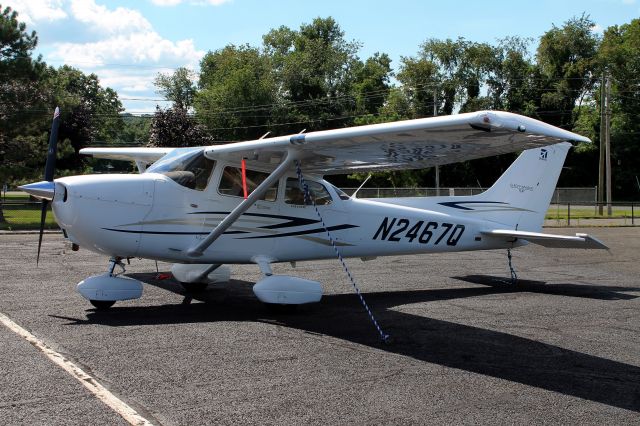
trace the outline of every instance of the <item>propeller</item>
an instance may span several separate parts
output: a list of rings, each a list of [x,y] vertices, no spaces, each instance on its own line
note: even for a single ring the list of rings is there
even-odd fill
[[[53,182],[56,158],[58,134],[58,130],[60,119],[60,112],[59,107],[55,107],[49,140],[48,151],[46,161],[44,177],[44,182]],[[42,201],[38,248],[37,257],[37,264],[38,266],[46,217],[48,205],[50,200],[44,197]]]

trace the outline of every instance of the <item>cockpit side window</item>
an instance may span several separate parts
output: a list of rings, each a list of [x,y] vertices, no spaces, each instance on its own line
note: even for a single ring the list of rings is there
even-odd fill
[[[303,190],[300,187],[298,179],[294,178],[288,178],[286,182],[285,199],[285,204],[300,205],[305,205],[305,199]],[[322,184],[312,181],[306,181],[309,190],[309,194],[314,200],[316,205],[327,205],[332,203],[332,199],[328,191]],[[312,205],[311,200],[306,200],[306,205]]]
[[[182,186],[195,190],[202,191],[206,188],[215,165],[215,161],[209,159],[204,156],[204,153],[202,149],[194,151],[189,151],[181,155],[172,156],[155,164],[146,171],[148,173],[158,173],[163,174]]]
[[[243,197],[244,193],[242,183],[242,173],[240,168],[228,166],[224,168],[218,191],[223,195]],[[252,170],[246,170],[246,179],[247,193],[249,194],[255,190],[259,184],[263,182],[270,174]],[[259,199],[267,201],[275,201],[276,199],[278,188],[278,184],[277,182],[265,192],[266,193]]]

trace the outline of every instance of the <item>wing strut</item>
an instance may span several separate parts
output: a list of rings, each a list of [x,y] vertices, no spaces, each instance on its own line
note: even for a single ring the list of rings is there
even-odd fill
[[[267,190],[283,176],[290,168],[296,156],[290,149],[282,162],[256,189],[223,219],[210,233],[206,238],[197,245],[187,250],[187,255],[191,257],[198,257],[202,256],[204,251],[218,238],[245,212],[257,201],[265,194]]]

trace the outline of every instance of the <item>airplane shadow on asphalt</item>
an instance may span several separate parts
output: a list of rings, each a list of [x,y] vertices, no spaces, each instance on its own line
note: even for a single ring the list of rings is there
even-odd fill
[[[455,278],[467,282],[485,285],[485,287],[368,293],[364,295],[386,332],[393,337],[393,344],[383,344],[354,294],[325,295],[319,304],[301,306],[297,311],[275,312],[259,302],[253,295],[251,282],[232,280],[225,290],[210,288],[202,292],[188,293],[174,280],[155,281],[154,274],[130,274],[130,276],[151,285],[185,296],[183,304],[140,307],[114,307],[106,311],[89,310],[86,319],[60,317],[75,325],[96,324],[111,326],[149,325],[225,321],[244,321],[261,322],[301,330],[312,334],[327,335],[427,362],[524,384],[625,409],[640,412],[640,367],[578,352],[506,333],[395,311],[393,307],[403,305],[481,296],[509,292],[531,292],[606,300],[630,299],[638,296],[620,293],[624,291],[640,291],[640,288],[616,288],[589,285],[557,284],[523,280],[516,286],[504,282],[504,278],[473,275]],[[193,300],[205,302],[189,304]]]

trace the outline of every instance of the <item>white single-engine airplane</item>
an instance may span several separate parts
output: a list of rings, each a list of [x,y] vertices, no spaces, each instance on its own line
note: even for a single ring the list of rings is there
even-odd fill
[[[299,304],[319,301],[323,290],[318,282],[295,277],[272,274],[271,263],[331,258],[338,255],[367,259],[389,255],[515,248],[531,243],[549,247],[606,249],[606,245],[587,235],[563,236],[541,233],[542,224],[571,142],[590,142],[584,137],[530,118],[506,112],[486,111],[291,135],[199,148],[85,148],[79,152],[99,158],[135,161],[140,174],[107,174],[53,178],[58,116],[56,108],[44,181],[20,187],[43,201],[42,220],[50,200],[57,223],[76,250],[79,246],[110,257],[108,273],[87,278],[78,284],[78,291],[98,308],[108,308],[116,301],[141,297],[142,283],[114,272],[123,259],[137,257],[173,262],[172,274],[187,287],[220,280],[220,265],[256,263],[264,276],[254,287],[255,294],[264,303]],[[476,196],[421,197],[366,199],[349,196],[322,178],[326,175],[370,171],[424,168],[517,151],[524,151],[490,189]]]

